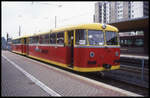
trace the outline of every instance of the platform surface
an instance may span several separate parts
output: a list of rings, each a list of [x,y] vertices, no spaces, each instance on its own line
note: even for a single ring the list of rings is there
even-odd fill
[[[12,53],[8,51],[2,51],[2,59],[1,57],[2,63],[2,92],[2,96],[140,96],[140,95],[121,89],[93,80],[87,78],[82,76],[77,75],[67,71],[60,69],[57,68],[49,64],[45,64],[41,62],[13,53]]]

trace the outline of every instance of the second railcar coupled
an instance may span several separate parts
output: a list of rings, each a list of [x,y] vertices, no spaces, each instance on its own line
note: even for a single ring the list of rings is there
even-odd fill
[[[109,25],[105,25],[97,23],[92,23],[94,24],[83,24],[79,25],[60,28],[49,31],[51,32],[47,32],[26,36],[21,37],[14,39],[13,38],[12,47],[12,52],[20,53],[21,54],[40,60],[60,66],[77,71],[84,72],[92,72],[108,70],[112,70],[119,69],[120,67],[120,62],[119,64],[120,56],[120,51],[119,38],[118,29],[115,27]]]

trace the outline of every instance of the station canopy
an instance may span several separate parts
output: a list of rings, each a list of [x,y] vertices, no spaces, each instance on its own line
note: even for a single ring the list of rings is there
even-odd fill
[[[119,32],[133,31],[136,30],[144,30],[148,29],[149,25],[149,17],[143,17],[141,18],[137,18],[128,20],[120,21],[113,23],[109,23],[109,24],[114,26],[118,28],[119,30]]]

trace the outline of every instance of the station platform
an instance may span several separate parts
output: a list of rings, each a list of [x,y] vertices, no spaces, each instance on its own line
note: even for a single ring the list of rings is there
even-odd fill
[[[82,76],[77,75],[67,71],[62,70],[48,64],[43,63],[26,57],[15,54],[8,51],[2,51],[2,96],[39,96],[40,93],[42,97],[43,96],[142,96],[125,90],[102,83]],[[20,95],[16,93],[17,94],[12,94],[15,92],[22,92]],[[26,93],[22,95],[22,93],[25,92],[27,92]],[[9,75],[5,75],[8,74],[9,72]],[[11,82],[10,80],[11,77]],[[8,85],[13,85],[11,86]]]

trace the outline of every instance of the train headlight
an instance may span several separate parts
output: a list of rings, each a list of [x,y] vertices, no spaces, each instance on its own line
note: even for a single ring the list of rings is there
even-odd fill
[[[105,23],[104,25],[103,23],[102,28],[105,29],[106,27]]]
[[[116,56],[119,56],[119,52],[117,50],[115,53]]]
[[[95,53],[94,55],[94,52],[90,52],[90,57],[94,57]]]

